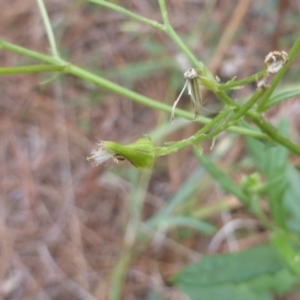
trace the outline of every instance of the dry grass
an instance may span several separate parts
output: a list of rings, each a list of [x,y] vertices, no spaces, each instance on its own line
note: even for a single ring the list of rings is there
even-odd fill
[[[133,187],[126,173],[133,169],[126,163],[113,169],[109,166],[92,167],[85,159],[93,148],[98,139],[129,142],[156,127],[166,116],[73,78],[65,77],[45,85],[40,84],[47,75],[17,75],[0,77],[0,166],[1,170],[0,185],[0,291],[3,299],[107,299],[111,274],[121,252],[128,217],[129,203]],[[126,70],[128,64],[147,61],[155,65],[155,59],[178,59],[178,49],[162,33],[143,25],[138,27],[123,16],[103,8],[68,1],[48,0],[47,6],[55,31],[61,53],[71,61],[93,71],[98,71],[123,84],[126,77],[132,89],[160,101],[171,103],[178,91],[170,87],[170,69],[157,67],[154,74],[131,80],[129,75],[121,78],[117,76],[120,70]],[[229,22],[235,10],[233,1],[218,1],[207,18],[207,23],[203,25],[203,9],[209,1],[174,1],[168,1],[172,23],[181,36],[187,37],[192,32],[195,36],[191,44],[196,55],[213,68],[220,77],[245,76],[259,70],[264,55],[272,50],[290,45],[286,40],[278,37],[293,33],[296,29],[291,21],[285,24],[286,16],[299,8],[296,1],[281,1],[280,10],[264,9],[265,1],[248,1],[249,6],[235,22]],[[156,235],[153,242],[145,247],[136,244],[127,275],[122,299],[145,299],[149,290],[156,290],[166,299],[185,299],[181,293],[167,284],[168,277],[207,251],[211,239],[191,232],[184,240],[176,232],[169,235]],[[35,1],[1,0],[0,36],[14,43],[43,52],[49,48]],[[161,160],[155,165],[146,194],[143,215],[145,219],[160,209],[163,205],[178,189],[195,167],[195,161],[189,148]],[[143,15],[159,20],[160,16],[156,1],[115,1]],[[227,200],[232,208],[227,214],[217,214],[210,219],[220,228],[233,218],[248,219],[247,215],[236,201],[228,196]],[[240,139],[222,154],[224,168],[236,163],[244,156],[243,141]],[[0,66],[24,64],[27,59],[0,49]],[[239,241],[241,248],[268,239],[264,231],[254,230]],[[215,186],[205,188],[200,197],[208,205],[215,202],[218,197]],[[165,48],[154,60],[146,43],[146,36]],[[300,108],[295,104],[281,108],[285,114],[290,114],[295,128],[299,128],[299,122],[295,116]],[[195,126],[191,125],[174,133],[169,139],[184,138],[195,131]],[[236,92],[237,97],[245,95],[252,87]],[[225,242],[219,250],[228,251]],[[272,116],[278,119],[280,109]],[[209,153],[210,143],[203,147]],[[215,101],[209,94],[206,101]],[[226,32],[225,40],[219,39]],[[243,174],[235,174],[237,180]],[[274,25],[283,23],[280,28]]]

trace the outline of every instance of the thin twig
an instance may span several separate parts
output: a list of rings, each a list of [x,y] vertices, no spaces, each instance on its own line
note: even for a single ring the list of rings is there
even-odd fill
[[[41,14],[42,20],[43,20],[47,35],[51,49],[53,57],[55,58],[59,58],[59,52],[58,52],[55,40],[55,38],[51,24],[46,8],[43,0],[36,0]]]

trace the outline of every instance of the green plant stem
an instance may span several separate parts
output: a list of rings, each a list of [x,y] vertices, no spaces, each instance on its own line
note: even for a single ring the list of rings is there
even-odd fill
[[[246,118],[247,117],[259,127],[261,131],[265,133],[269,138],[285,147],[297,155],[300,156],[300,147],[292,142],[291,141],[280,134],[278,132],[276,128],[268,122],[264,120],[261,116],[256,113],[252,111],[247,111],[245,114]],[[235,107],[240,109],[241,106],[235,102],[230,99],[226,93],[222,91],[223,92],[218,92],[217,95],[227,104]]]
[[[144,105],[164,112],[171,113],[172,108],[166,104],[155,101],[152,99],[139,94],[132,91],[94,74],[67,62],[59,58],[55,58],[13,44],[0,40],[0,47],[47,63],[65,68],[63,72],[68,73],[85,80],[92,82],[97,85],[107,89]],[[268,139],[267,135],[263,133],[245,128],[234,126],[227,128],[231,131],[239,134],[262,139]],[[225,92],[220,92],[216,94],[226,103],[232,107],[239,107],[239,105],[232,101]],[[195,119],[193,114],[176,108],[175,114],[182,117],[191,120]],[[212,119],[201,117],[197,121],[204,124],[209,124]],[[294,146],[289,145],[289,148],[295,148],[295,144]],[[267,128],[265,132],[269,132],[269,128]],[[295,149],[291,151],[295,152]],[[285,145],[286,141],[284,141]]]
[[[109,294],[109,300],[117,300],[121,299],[122,288],[124,283],[126,274],[131,261],[132,255],[132,249],[130,248],[123,248],[121,254],[117,263],[112,272],[111,278],[111,284]]]
[[[229,122],[227,122],[214,131],[209,135],[207,137],[208,139],[216,136],[220,133],[224,131],[231,126],[232,126],[240,120],[250,109],[258,100],[264,92],[264,90],[262,89],[257,89],[253,95],[246,103],[246,104],[239,108],[239,109],[234,115]]]
[[[59,58],[59,52],[58,52],[55,40],[54,34],[52,29],[51,24],[46,8],[43,0],[36,0],[41,14],[42,20],[43,20],[47,35],[51,49],[53,57],[58,58]]]
[[[157,22],[147,18],[141,17],[141,16],[130,11],[120,6],[110,2],[103,0],[90,0],[88,1],[111,9],[127,16],[128,16],[133,19],[147,24],[155,28],[163,31],[165,30],[165,26]]]
[[[68,73],[80,78],[94,83],[95,84],[105,88],[139,103],[151,108],[159,110],[167,113],[171,113],[172,109],[170,106],[147,97],[125,88],[112,82],[85,70],[74,65],[71,64],[70,63],[66,69]],[[245,128],[233,126],[227,129],[238,134],[250,136],[263,139],[267,139],[267,135],[261,135],[261,133]],[[194,114],[185,111],[180,109],[176,109],[175,114],[182,117],[190,120],[194,120]],[[208,118],[200,117],[195,120],[203,124],[208,124],[213,120]]]
[[[42,65],[41,65],[30,65],[30,66],[10,67],[0,68],[0,75],[9,75],[25,73],[29,73],[46,72],[62,72],[65,70],[65,66]]]
[[[64,72],[68,73],[85,80],[92,82],[97,85],[107,89],[113,92],[128,98],[134,101],[142,104],[148,107],[156,109],[167,113],[171,113],[172,109],[170,106],[147,97],[125,88],[101,77],[85,70],[79,67],[69,63],[59,58],[54,58],[13,44],[0,40],[0,47],[44,62],[64,68]],[[267,139],[266,135],[256,131],[241,127],[233,126],[227,130],[234,132],[238,134],[249,136],[261,139]],[[190,120],[194,120],[194,114],[188,112],[180,109],[176,109],[175,112],[176,115]],[[196,120],[203,124],[209,124],[212,120],[209,118],[201,117]]]
[[[260,128],[262,132],[266,133],[272,140],[280,144],[294,153],[300,157],[300,147],[289,140],[289,139],[278,133],[278,129],[276,128],[271,124],[264,120],[261,116],[256,114],[252,112],[248,114],[248,116],[251,120],[253,122]]]
[[[129,212],[127,225],[124,240],[124,244],[122,248],[120,257],[112,273],[109,300],[117,300],[121,299],[122,290],[124,283],[126,274],[128,270],[132,257],[134,254],[134,246],[142,223],[141,218],[143,205],[145,196],[145,192],[147,189],[152,172],[149,169],[149,172],[136,172],[137,180],[135,180],[135,185],[133,185],[133,190],[131,196],[129,200]]]
[[[156,21],[151,20],[147,18],[141,17],[141,16],[130,11],[118,5],[109,2],[104,0],[90,0],[88,1],[106,7],[123,14],[133,19],[147,24],[153,27],[162,31],[166,32],[170,37],[177,45],[186,55],[195,67],[201,71],[203,71],[203,64],[199,62],[193,54],[177,34],[174,30],[170,24],[167,11],[166,4],[164,0],[159,0],[159,3],[164,24],[161,24]]]
[[[3,40],[0,40],[0,47],[25,56],[33,58],[40,61],[46,62],[53,65],[59,66],[63,66],[67,67],[68,63],[65,61],[59,58],[55,58],[38,52],[30,50],[26,48],[7,42]]]
[[[171,142],[169,146],[163,147],[158,148],[156,152],[156,157],[168,155],[172,153],[176,152],[181,149],[188,146],[193,145],[200,142],[200,141],[205,139],[205,133],[211,129],[215,126],[221,121],[225,119],[232,110],[230,107],[225,107],[212,121],[201,129],[196,133],[190,137],[186,139],[176,142]]]
[[[166,5],[165,0],[158,0],[165,28],[166,32],[169,36],[177,45],[182,51],[188,57],[191,62],[198,70],[202,72],[203,70],[203,64],[197,60],[197,59],[174,30],[171,25],[169,19]]]
[[[266,70],[261,70],[261,71],[246,78],[239,80],[222,84],[219,84],[218,87],[219,90],[223,91],[235,88],[235,87],[239,87],[256,81],[263,76],[266,72]]]
[[[238,121],[241,117],[245,115],[249,110],[258,100],[264,93],[265,92],[264,90],[259,88],[260,89],[257,89],[250,99],[246,102],[246,104],[242,106],[239,110],[234,116],[231,121],[234,122]]]
[[[224,91],[218,91],[220,92],[216,92],[216,94],[224,103],[226,105],[233,108],[233,107],[240,108],[240,105],[232,100]]]
[[[280,81],[283,77],[286,72],[295,58],[300,48],[300,36],[299,36],[294,43],[288,55],[289,56],[289,60],[279,71],[275,76],[272,81],[270,87],[269,87],[261,100],[261,101],[257,108],[257,112],[262,114],[265,110],[267,106],[267,102],[269,101],[270,97],[275,89],[278,85]]]
[[[186,55],[194,66],[201,72],[203,72],[203,64],[199,61],[198,60],[185,44],[177,34],[171,26],[167,26],[167,27],[166,31],[171,38],[177,45]]]
[[[205,126],[195,134],[194,133],[195,142],[199,142],[200,139],[210,130],[214,127],[216,127],[219,123],[224,121],[232,111],[232,108],[227,106],[210,122],[210,123]]]
[[[232,108],[227,106],[219,113],[217,117],[216,117],[208,124],[198,131],[198,132],[187,139],[173,143],[169,146],[159,148],[156,153],[156,156],[161,156],[170,154],[190,145],[195,145],[201,141],[213,138],[233,125],[240,120],[240,118],[244,116],[250,108],[254,105],[264,92],[265,91],[261,89],[257,89],[253,95],[246,104],[239,108],[239,109],[234,115],[229,122],[224,123],[224,124],[211,133],[207,135],[204,134],[214,127],[220,123],[218,122],[224,121],[232,110]]]
[[[249,206],[250,208],[261,222],[265,228],[271,231],[275,228],[274,227],[267,217],[260,205],[260,198],[258,195],[254,194],[251,198],[251,202]]]

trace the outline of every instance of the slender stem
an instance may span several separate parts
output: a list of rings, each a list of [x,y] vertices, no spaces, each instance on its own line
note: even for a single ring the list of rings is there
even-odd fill
[[[118,85],[99,76],[95,75],[76,66],[70,64],[67,68],[67,72],[76,76],[80,78],[85,79],[96,84],[114,92],[118,94],[131,99],[146,106],[166,112],[171,114],[172,107],[163,103],[159,102]],[[250,135],[254,137],[266,139],[266,135],[262,135],[258,132],[244,128],[236,127],[230,127],[229,130],[240,134]],[[194,120],[194,116],[193,114],[180,109],[176,109],[175,112],[176,115],[183,117],[187,119]],[[211,122],[211,119],[203,117],[198,117],[197,121],[203,124],[207,124]]]
[[[272,231],[273,227],[274,227],[268,219],[262,208],[260,204],[260,196],[254,192],[253,195],[250,196],[250,200],[251,198],[249,205],[251,210],[255,213],[258,218],[262,223],[265,228],[271,231]]]
[[[58,58],[59,58],[59,52],[58,52],[56,44],[54,35],[49,17],[43,0],[36,0],[38,4],[42,19],[43,20],[47,35],[50,45],[53,57]]]
[[[120,6],[110,2],[103,0],[90,0],[88,1],[111,9],[127,16],[128,16],[133,19],[147,24],[157,29],[164,31],[165,29],[164,25],[150,19],[142,17],[141,16],[130,11]]]
[[[240,108],[240,105],[235,102],[223,91],[218,91],[220,92],[216,92],[216,95],[223,101],[225,105],[232,107],[235,107]]]
[[[205,126],[195,134],[194,134],[196,142],[202,137],[203,137],[203,135],[221,122],[225,120],[232,111],[232,108],[227,106],[208,124]]]
[[[262,89],[257,89],[250,99],[245,103],[233,117],[231,120],[231,122],[236,122],[248,112],[250,108],[254,105],[263,94],[265,91]]]
[[[55,71],[60,72],[64,71],[65,67],[66,66],[62,66],[44,65],[34,65],[32,66],[28,66],[12,67],[0,68],[0,75],[8,75],[25,73],[29,73],[46,72],[53,72]]]
[[[124,285],[125,277],[129,267],[132,258],[135,253],[134,251],[134,247],[136,240],[138,234],[142,223],[141,218],[141,214],[145,196],[145,192],[149,183],[150,176],[151,172],[143,172],[141,173],[137,173],[138,179],[135,183],[134,188],[131,195],[129,205],[129,213],[124,242],[120,257],[113,271],[111,280],[109,300],[117,300],[121,299],[122,290]]]
[[[170,24],[167,11],[165,0],[158,0],[160,7],[163,20],[164,24],[161,24],[156,21],[151,20],[147,18],[141,17],[141,16],[130,11],[118,5],[109,2],[104,0],[88,0],[90,2],[101,5],[123,14],[132,18],[136,20],[147,24],[155,28],[166,32],[171,38],[186,55],[195,67],[201,71],[203,71],[203,64],[197,60],[197,59],[181,39],[174,30]],[[208,72],[208,70],[205,71]]]
[[[108,2],[104,0],[89,0],[90,2],[98,4],[106,7],[128,16],[136,20],[147,24],[155,28],[166,32],[173,40],[178,46],[187,56],[196,68],[203,72],[203,67],[202,63],[200,63],[189,49],[183,42],[174,30],[170,24],[167,11],[166,4],[164,0],[159,0],[159,3],[164,24],[161,24],[156,21],[151,20],[143,17],[128,10],[118,5]]]
[[[269,100],[273,92],[288,69],[299,51],[300,47],[300,35],[294,43],[289,53],[289,60],[279,71],[275,76],[272,81],[270,86],[267,90],[262,99],[257,109],[257,112],[260,113],[264,112],[265,108],[267,107],[267,103]]]
[[[133,249],[124,247],[116,264],[112,272],[111,277],[111,284],[109,294],[109,300],[117,300],[121,299],[121,296],[122,290],[127,272],[132,258],[132,250]]]
[[[217,117],[215,117],[212,121],[197,132],[195,134],[188,138],[177,142],[172,142],[169,146],[157,148],[156,157],[168,155],[171,153],[177,152],[179,150],[185,147],[198,143],[203,139],[205,139],[205,133],[211,129],[215,126],[221,121],[225,119],[232,110],[230,107],[226,107],[219,113]]]
[[[170,26],[170,25],[167,9],[166,4],[164,0],[158,0],[161,12],[162,17],[164,24]]]
[[[105,88],[113,92],[121,95],[146,106],[152,108],[168,113],[171,113],[172,107],[163,103],[159,102],[130,90],[123,87],[103,78],[85,70],[79,67],[69,63],[59,58],[56,59],[47,55],[42,54],[38,52],[34,51],[0,40],[0,47],[32,58],[52,64],[58,66],[65,67],[64,72],[68,73],[85,80],[92,82],[97,85]],[[261,139],[268,139],[267,135],[257,131],[235,126],[233,126],[227,129],[238,134],[254,137]],[[180,109],[176,109],[175,112],[176,115],[190,120],[194,120],[194,114],[188,112]],[[210,123],[211,119],[203,117],[197,119],[198,123],[206,124]],[[236,104],[227,96],[234,106]]]
[[[261,71],[246,78],[240,80],[234,81],[222,84],[219,84],[218,89],[223,91],[235,88],[235,87],[239,87],[256,81],[263,76],[266,72],[266,70],[261,70]]]
[[[71,74],[91,82],[125,97],[133,100],[146,106],[163,111],[169,113],[171,112],[171,107],[163,103],[159,102],[130,90],[94,74],[74,65],[70,64],[67,69],[69,74]],[[176,114],[188,119],[192,119],[194,118],[193,114],[187,112],[176,108]],[[200,123],[206,123],[210,122],[210,119],[201,117],[203,118],[199,118]]]
[[[266,133],[270,138],[288,149],[300,157],[300,147],[292,142],[287,138],[286,138],[277,132],[279,131],[272,125],[266,121],[260,116],[255,113],[251,112],[249,112],[248,117],[260,128],[262,132]]]
[[[198,60],[182,40],[177,34],[172,27],[169,20],[167,9],[166,5],[165,0],[158,0],[160,7],[161,13],[164,23],[166,33],[170,36],[170,37],[185,54],[189,59],[194,66],[200,71],[203,72],[203,64],[200,62]],[[210,74],[212,78],[213,78],[211,74]],[[205,71],[208,72],[208,70]]]
[[[0,47],[26,56],[29,57],[51,64],[60,66],[64,65],[66,66],[69,64],[63,60],[59,58],[55,58],[38,52],[34,51],[28,49],[11,43],[1,40],[0,41]]]
[[[125,88],[103,78],[78,67],[58,58],[57,59],[7,42],[0,40],[0,47],[20,54],[64,68],[65,73],[73,74],[78,77],[92,82],[97,85],[101,86],[118,94],[122,95],[135,101],[143,104],[146,106],[166,112],[171,113],[172,109],[170,106],[156,101],[152,99],[139,94]],[[251,112],[247,112],[246,116],[250,118],[264,133],[262,133],[252,130],[235,126],[229,127],[228,130],[243,135],[264,139],[268,139],[268,134],[275,141],[276,141],[300,156],[300,148],[296,145],[278,133],[274,127]],[[232,106],[241,108],[238,104],[231,100],[225,92],[221,91],[216,94],[226,103],[232,107]],[[194,115],[188,112],[176,108],[175,114],[184,118],[192,120],[194,119]],[[200,117],[197,121],[204,124],[210,123],[212,119]]]
[[[255,93],[253,95],[247,102],[247,103],[240,108],[231,119],[230,121],[221,126],[213,132],[206,137],[207,139],[212,138],[216,136],[220,133],[224,131],[228,128],[233,125],[241,119],[249,110],[258,100],[263,93],[265,91],[261,89],[257,89]]]
[[[282,145],[297,155],[300,156],[300,147],[292,142],[291,141],[280,134],[278,132],[276,128],[266,121],[261,117],[255,113],[251,111],[247,111],[245,115],[260,128],[261,131],[263,132],[270,138],[274,141]],[[240,105],[239,105],[230,99],[226,93],[222,91],[222,92],[217,93],[217,94],[222,100],[230,105],[240,108]],[[204,137],[207,138],[208,136]]]
[[[166,30],[166,31],[171,38],[177,45],[186,55],[195,67],[201,72],[203,72],[203,65],[194,55],[189,49],[186,45],[174,30],[171,26],[168,26]]]

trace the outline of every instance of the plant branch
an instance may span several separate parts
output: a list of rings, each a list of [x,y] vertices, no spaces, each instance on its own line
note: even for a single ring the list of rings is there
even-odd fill
[[[231,126],[232,126],[240,120],[250,109],[258,100],[265,91],[261,89],[257,89],[253,95],[246,103],[246,104],[241,107],[240,108],[231,119],[231,120],[227,122],[209,135],[207,138],[212,138],[216,136]]]
[[[266,133],[272,140],[280,144],[294,153],[300,157],[300,147],[289,140],[289,139],[278,133],[278,129],[273,126],[273,125],[266,121],[259,115],[253,112],[249,112],[248,116],[251,120],[253,122],[257,125],[256,126],[260,128],[262,132]]]
[[[283,145],[295,153],[300,153],[300,148],[281,135],[277,133],[276,128],[273,128],[269,123],[262,119],[249,112],[250,109],[259,99],[264,93],[265,91],[261,89],[257,89],[253,96],[248,100],[246,104],[242,106],[235,104],[232,100],[229,102],[230,106],[228,106],[216,117],[208,124],[205,126],[195,134],[189,138],[184,140],[172,143],[170,146],[164,147],[159,148],[157,152],[157,156],[167,155],[171,153],[176,152],[181,149],[187,146],[206,140],[213,138],[222,132],[226,130],[232,126],[237,122],[245,115],[249,113],[249,116],[258,127],[263,131],[269,135],[274,140]],[[230,121],[221,126],[210,134],[205,136],[205,133],[218,124],[220,121],[225,120],[228,115],[232,110],[233,103],[239,109]],[[224,93],[229,99],[229,97]]]
[[[52,29],[51,24],[46,8],[43,0],[36,0],[38,4],[41,15],[46,31],[49,42],[51,49],[53,57],[58,58],[59,58],[59,52],[58,52],[55,40],[54,34]]]
[[[131,18],[140,22],[145,23],[155,28],[160,30],[165,31],[165,26],[157,22],[147,18],[141,17],[141,16],[130,11],[120,6],[110,2],[103,0],[90,0],[88,1],[111,9],[125,15],[130,17]]]
[[[225,107],[212,121],[197,132],[195,134],[188,138],[180,141],[174,142],[169,143],[169,145],[165,147],[161,147],[157,149],[156,153],[156,157],[163,156],[176,152],[181,149],[188,146],[193,145],[200,142],[200,141],[205,139],[206,137],[205,133],[207,132],[227,117],[232,110],[230,107]]]
[[[228,83],[220,84],[218,85],[218,89],[222,91],[223,91],[235,88],[235,87],[239,87],[256,81],[263,76],[266,72],[266,70],[261,70],[261,71],[246,78],[240,80],[234,81],[229,81]]]
[[[54,58],[13,44],[0,40],[0,47],[47,63],[57,66],[63,67],[65,73],[68,73],[85,80],[92,82],[97,85],[107,89],[113,92],[128,98],[134,101],[142,104],[148,107],[160,110],[167,113],[171,113],[172,107],[163,103],[159,102],[130,90],[123,87],[103,78],[85,70],[79,67],[69,63],[59,58]],[[231,126],[228,130],[239,134],[253,137],[261,139],[268,139],[267,135],[257,131],[235,126]],[[176,115],[190,120],[194,120],[194,114],[188,112],[180,109],[176,109],[175,112]],[[209,124],[212,120],[204,117],[201,117],[196,120],[200,123],[205,124]],[[231,100],[234,106],[236,104]]]
[[[247,117],[259,127],[262,132],[263,132],[270,138],[274,141],[282,145],[297,155],[300,156],[300,147],[292,142],[288,139],[278,133],[277,129],[268,122],[266,121],[260,116],[258,114],[251,111],[247,111],[245,114],[246,118]],[[230,99],[226,93],[222,91],[223,92],[218,92],[217,95],[227,104],[237,108],[240,108],[241,106],[235,102]],[[207,138],[208,136],[204,137]]]
[[[199,71],[203,72],[204,67],[202,63],[198,61],[198,60],[182,40],[177,34],[172,27],[169,20],[167,9],[166,5],[165,0],[158,0],[160,7],[162,17],[164,22],[165,30],[166,32],[169,36],[177,45],[181,50],[187,56],[191,62]]]
[[[65,66],[65,67],[69,64],[63,60],[59,58],[55,58],[38,52],[30,50],[26,48],[10,43],[0,39],[0,47],[25,56],[33,58],[40,61],[46,62],[50,64],[60,66]]]
[[[25,73],[29,73],[46,72],[62,72],[65,70],[65,66],[44,65],[43,65],[32,65],[28,66],[10,67],[8,67],[0,68],[0,75],[9,75]]]

